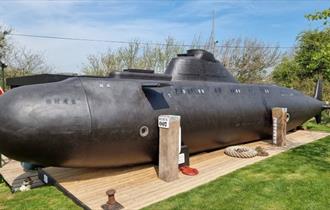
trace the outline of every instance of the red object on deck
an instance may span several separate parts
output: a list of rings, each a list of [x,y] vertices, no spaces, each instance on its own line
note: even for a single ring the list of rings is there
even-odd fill
[[[188,166],[182,166],[178,168],[180,169],[179,170],[185,175],[191,176],[195,176],[199,174],[199,172],[196,168],[192,168]]]
[[[4,92],[1,86],[0,88],[0,95],[4,94]]]

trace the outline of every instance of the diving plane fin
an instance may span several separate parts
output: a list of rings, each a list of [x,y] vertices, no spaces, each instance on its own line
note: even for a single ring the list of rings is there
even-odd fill
[[[317,82],[315,89],[314,95],[314,99],[315,98],[319,100],[322,101],[323,89],[323,84],[322,80],[319,79]]]
[[[323,85],[322,80],[319,79],[317,82],[315,89],[314,96],[314,98],[319,100],[322,101],[323,89]],[[317,124],[321,123],[322,117],[321,118],[322,113],[321,112],[315,116],[315,120]]]

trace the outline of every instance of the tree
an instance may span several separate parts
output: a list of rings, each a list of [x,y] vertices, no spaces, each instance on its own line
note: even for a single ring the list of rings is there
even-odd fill
[[[311,79],[315,80],[321,78],[330,81],[330,27],[326,27],[321,29],[305,31],[301,33],[297,36],[297,47],[295,51],[291,62],[295,64],[290,66],[286,65],[288,63],[287,60],[282,60],[282,62],[275,70],[273,74],[275,80],[279,81],[279,74],[286,72],[285,68],[289,68],[295,72],[295,76],[300,80]],[[325,11],[318,12],[314,14],[306,15],[307,19],[314,20],[325,19],[329,17],[329,11],[323,10]]]
[[[309,20],[313,21],[317,20],[321,20],[323,21],[323,25],[327,25],[329,24],[328,20],[330,17],[330,8],[324,10],[323,11],[319,11],[312,14],[308,14],[304,16]]]
[[[216,58],[220,60],[234,75],[240,82],[260,82],[267,76],[267,70],[275,65],[279,60],[282,55],[278,47],[271,47],[260,41],[253,39],[231,39],[223,42],[220,47],[215,46],[210,44],[210,40],[203,42],[199,36],[193,40],[193,41],[189,48],[196,49],[203,49],[214,52]],[[88,56],[88,62],[84,65],[83,72],[89,75],[94,75],[105,76],[114,71],[129,68],[152,69],[159,73],[163,73],[171,59],[180,53],[184,53],[188,48],[188,46],[181,43],[170,37],[168,37],[165,41],[164,45],[141,44],[139,41],[135,40],[126,47],[122,47],[116,50],[110,50],[106,53],[98,55],[92,55]]]
[[[304,31],[297,36],[297,46],[294,51],[292,56],[284,58],[272,73],[272,80],[280,84],[298,89],[308,94],[312,94],[316,80],[321,79],[325,80],[325,88],[330,87],[330,28],[326,26],[322,29]],[[314,14],[306,15],[305,17],[310,20],[327,20],[330,14],[328,9]],[[330,99],[329,94],[325,90],[325,99]]]
[[[35,74],[46,73],[50,73],[52,69],[47,65],[45,60],[43,56],[39,54],[34,53],[24,47],[20,48],[12,48],[10,52],[7,53],[6,58],[5,58],[8,64],[8,67],[6,71],[6,76],[9,77],[14,77]]]
[[[233,74],[240,82],[250,83],[257,82],[262,82],[262,80],[266,78],[269,69],[275,66],[279,61],[282,56],[282,54],[278,47],[270,46],[263,42],[255,39],[245,38],[246,39],[237,38],[224,41],[221,46],[215,53],[215,55]]]
[[[272,77],[273,81],[282,86],[289,87],[289,88],[294,86],[294,83],[299,80],[297,75],[299,71],[299,66],[293,56],[285,56],[281,61],[281,63],[277,65],[272,73]]]
[[[7,35],[9,35],[11,30],[2,28],[0,25],[0,59],[5,62],[8,66],[5,71],[5,78],[10,77],[22,76],[27,75],[38,73],[48,73],[51,71],[51,67],[46,64],[45,60],[42,55],[31,52],[33,51],[28,50],[24,47],[20,48],[14,45],[11,41],[7,39]],[[1,77],[0,82],[2,79],[2,74]],[[0,85],[2,86],[2,81]]]
[[[269,70],[274,67],[278,64],[283,55],[278,46],[271,46],[259,40],[250,38],[234,38],[222,41],[221,43],[215,42],[213,47],[210,43],[210,39],[206,42],[202,41],[200,36],[198,36],[193,39],[192,48],[198,48],[207,50],[213,52],[216,59],[217,59],[235,76],[238,81],[245,83],[259,83],[263,82],[268,78]],[[210,38],[211,40],[215,40],[214,38]],[[216,46],[217,43],[220,46]]]
[[[317,78],[323,78],[330,81],[330,28],[325,28],[324,30],[320,30],[306,31],[302,33],[298,36],[298,46],[295,58],[301,69],[299,73],[300,78],[312,77]]]
[[[10,49],[9,45],[6,38],[6,34],[7,36],[10,32],[11,31],[7,30],[0,26],[0,55],[1,71],[2,69],[0,81],[1,81],[1,87],[3,87],[4,89],[5,77],[4,79],[5,76],[3,67],[7,66],[7,65],[5,61],[5,57],[7,53]]]
[[[89,55],[87,58],[88,62],[84,65],[83,69],[83,73],[89,75],[106,76],[110,74],[111,72],[129,68],[149,69],[153,69],[157,72],[163,73],[165,69],[171,58],[184,51],[184,47],[179,43],[169,36],[165,41],[164,45],[154,44],[141,45],[139,40],[135,40],[130,43],[125,47],[121,47],[116,50],[112,50],[110,49],[105,53],[97,55]]]
[[[88,62],[89,63],[85,64],[84,63],[83,72],[88,75],[102,76],[106,76],[110,74],[112,72],[120,69],[120,61],[117,57],[117,56],[113,51],[109,50],[107,51],[109,52],[98,55],[89,55],[87,58]]]
[[[10,45],[7,40],[6,37],[6,36],[11,33],[9,32],[11,31],[10,29],[6,29],[1,26],[0,27],[0,59],[3,59],[5,57],[6,53],[6,52],[10,51]]]

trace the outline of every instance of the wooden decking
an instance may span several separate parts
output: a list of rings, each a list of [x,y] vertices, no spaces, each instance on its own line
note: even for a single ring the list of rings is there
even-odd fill
[[[0,168],[0,173],[2,176],[4,180],[11,189],[12,192],[15,192],[22,184],[24,180],[28,177],[32,178],[32,183],[31,188],[35,188],[44,185],[44,183],[43,182],[39,180],[37,171],[27,171],[29,172],[24,171],[20,164],[21,163],[14,160],[11,160],[3,156],[2,157],[2,168]]]
[[[105,192],[111,188],[116,189],[116,200],[127,209],[139,209],[177,194],[191,189],[206,183],[240,168],[255,163],[268,157],[257,157],[249,159],[241,159],[225,156],[222,149],[214,152],[201,154],[191,157],[191,166],[197,168],[200,173],[198,176],[192,177],[181,175],[178,180],[168,183],[157,178],[157,169],[151,165],[117,169],[79,169],[57,168],[51,167],[40,170],[40,176],[43,180],[46,176],[47,181],[56,185],[80,205],[87,209],[101,209],[101,207],[107,200]],[[275,155],[292,148],[311,142],[329,135],[328,133],[304,131],[299,131],[287,135],[288,145],[284,147],[277,147],[268,143],[271,141],[260,141],[247,144],[252,147],[261,146],[267,150],[271,156]]]

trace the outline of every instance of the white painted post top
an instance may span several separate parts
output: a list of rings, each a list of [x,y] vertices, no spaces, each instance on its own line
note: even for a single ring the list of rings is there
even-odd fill
[[[177,115],[160,115],[158,118],[158,127],[161,128],[169,128],[170,126],[170,122],[176,121],[180,121],[181,117]]]

